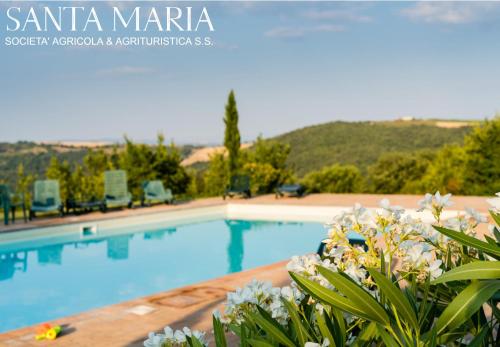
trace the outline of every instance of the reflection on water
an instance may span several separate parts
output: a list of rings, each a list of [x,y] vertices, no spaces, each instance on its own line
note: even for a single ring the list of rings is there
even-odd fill
[[[81,240],[45,246],[13,252],[0,253],[0,281],[7,280],[13,278],[16,272],[26,272],[28,268],[28,254],[32,252],[37,254],[37,263],[40,265],[62,265],[64,249],[67,246],[76,249],[86,249],[92,244],[106,243],[106,254],[108,259],[117,260],[125,260],[129,258],[129,243],[135,234],[127,234],[125,235],[111,236],[100,239]],[[165,235],[173,235],[177,230],[176,228],[168,228],[154,231],[144,232],[144,240],[162,240]]]
[[[60,244],[61,245],[55,245],[42,247],[37,250],[37,255],[38,263],[41,264],[46,265],[50,264],[55,265],[62,265],[62,254],[64,245]]]
[[[143,237],[145,241],[146,240],[162,240],[166,234],[170,235],[176,232],[177,230],[177,228],[168,228],[166,229],[165,229],[154,231],[145,232]]]
[[[27,252],[14,252],[8,253],[0,254],[0,281],[9,279],[13,277],[16,271],[27,272]]]
[[[129,244],[134,234],[120,235],[110,236],[101,239],[77,240],[70,242],[39,247],[35,249],[29,249],[8,253],[0,253],[0,281],[9,279],[13,277],[16,271],[27,272],[27,258],[29,252],[36,252],[38,265],[62,265],[63,261],[64,246],[70,246],[76,249],[86,249],[92,244],[106,243],[106,255],[108,259],[115,260],[125,260],[129,259]],[[227,273],[234,273],[243,270],[244,250],[244,233],[251,230],[265,229],[271,225],[291,225],[300,227],[303,223],[287,223],[277,222],[233,220],[225,220],[224,222],[229,233],[229,237],[226,249],[227,251],[227,262],[228,266]],[[149,231],[143,233],[143,240],[159,241],[164,239],[166,235],[172,235],[177,232],[177,228],[170,227],[157,230]]]
[[[117,236],[107,239],[107,258],[115,260],[124,260],[128,259],[129,255],[129,241],[132,236],[126,235],[121,236]]]

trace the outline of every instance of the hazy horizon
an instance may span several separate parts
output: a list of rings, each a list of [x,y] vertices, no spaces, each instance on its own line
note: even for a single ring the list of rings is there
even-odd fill
[[[10,141],[0,141],[1,142],[13,143],[26,141],[27,142],[33,142],[43,144],[72,143],[86,143],[84,142],[93,143],[120,144],[124,143],[124,137],[127,136],[135,142],[140,143],[152,144],[156,143],[158,134],[163,132],[157,131],[149,138],[135,138],[123,133],[121,136],[112,136],[100,138],[71,138],[49,139],[22,139]],[[375,122],[400,121],[401,117],[396,118],[378,119],[349,120],[337,119],[325,122],[312,124],[307,124],[303,126],[267,136],[264,138],[270,138],[307,127],[316,126],[333,122]],[[491,117],[476,118],[466,117],[461,117],[441,118],[435,117],[425,118],[421,118],[410,116],[405,116],[414,118],[415,121],[430,121],[434,120],[439,121],[465,121],[474,121],[486,119],[490,119]],[[185,141],[176,141],[175,138],[168,138],[164,141],[168,142],[172,141],[179,145],[208,146],[219,146],[223,145],[223,140],[221,137],[220,141],[207,142]],[[242,143],[253,142],[260,134],[253,138],[242,138]]]

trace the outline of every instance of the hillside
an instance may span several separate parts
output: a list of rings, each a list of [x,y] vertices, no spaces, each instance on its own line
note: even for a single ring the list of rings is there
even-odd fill
[[[61,161],[67,160],[70,164],[74,165],[81,162],[89,150],[94,150],[98,148],[110,153],[114,145],[108,143],[94,142],[69,142],[41,143],[23,141],[15,143],[4,143],[0,142],[0,183],[3,181],[13,186],[15,182],[17,174],[17,167],[22,162],[27,173],[32,174],[39,178],[43,178],[52,157],[55,156]],[[186,157],[198,147],[188,145],[179,147],[182,157]],[[118,144],[118,152],[123,147]]]
[[[435,149],[451,143],[462,143],[464,136],[471,130],[470,123],[433,120],[420,121],[414,120],[410,121],[360,122],[333,122],[302,128],[276,137],[271,139],[291,145],[291,152],[288,160],[289,164],[300,177],[311,170],[316,170],[335,163],[354,164],[364,172],[369,165],[374,163],[381,154],[392,151],[409,152],[426,149]]]
[[[461,121],[425,120],[427,121],[413,120],[409,121],[361,122],[335,122],[306,127],[270,139],[290,144],[291,150],[288,161],[290,165],[299,176],[311,171],[336,163],[355,164],[363,171],[383,153],[393,151],[410,152],[423,149],[435,149],[449,143],[462,143],[465,134],[470,130],[470,123]],[[98,147],[106,151],[111,151],[114,146],[108,143],[80,142],[54,143],[17,142],[19,143],[0,143],[0,182],[5,181],[10,184],[14,184],[17,166],[22,162],[27,173],[32,173],[39,177],[43,177],[52,156],[56,156],[61,160],[67,160],[73,164],[81,162],[88,150]],[[185,165],[200,170],[206,168],[210,155],[222,149],[221,147],[186,146],[179,146]],[[244,149],[251,144],[243,144]],[[118,151],[122,148],[118,144]]]

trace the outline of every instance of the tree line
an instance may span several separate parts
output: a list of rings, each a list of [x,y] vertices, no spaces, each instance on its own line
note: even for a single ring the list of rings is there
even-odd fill
[[[225,109],[224,123],[225,127],[224,140],[225,152],[212,154],[207,167],[201,169],[187,168],[181,165],[182,157],[181,150],[173,143],[166,145],[164,136],[160,134],[155,145],[138,144],[125,136],[125,146],[105,150],[101,149],[88,150],[80,163],[61,160],[53,156],[45,173],[46,178],[59,180],[62,200],[71,199],[86,201],[103,199],[103,174],[105,170],[120,169],[127,170],[129,189],[135,200],[140,200],[142,181],[158,179],[177,196],[191,198],[221,195],[233,175],[246,175],[250,177],[252,194],[272,193],[278,185],[286,183],[301,183],[309,193],[397,193],[419,194],[431,191],[437,191],[468,195],[487,195],[500,190],[500,116],[480,122],[465,138],[463,145],[451,144],[436,150],[422,150],[411,153],[388,152],[380,156],[377,161],[365,171],[354,165],[333,164],[298,177],[287,163],[291,148],[288,144],[258,137],[250,148],[242,150],[238,125],[239,117],[234,91],[230,92]],[[16,190],[29,202],[34,175],[27,174],[22,162],[17,169]]]

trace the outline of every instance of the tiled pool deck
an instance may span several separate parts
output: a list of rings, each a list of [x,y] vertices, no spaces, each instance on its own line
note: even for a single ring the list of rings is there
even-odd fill
[[[160,331],[166,324],[176,328],[187,326],[209,332],[211,324],[211,314],[214,309],[221,309],[226,297],[226,292],[242,286],[254,278],[262,280],[271,280],[275,286],[285,285],[288,281],[284,261],[274,264],[226,276],[200,283],[113,305],[96,309],[72,316],[62,318],[49,323],[64,325],[65,333],[54,341],[34,341],[34,327],[28,327],[0,334],[0,346],[140,346],[149,331]],[[377,207],[380,200],[387,197],[393,205],[400,205],[406,208],[416,208],[420,196],[398,195],[319,194],[315,194],[300,199],[290,198],[276,200],[272,195],[261,196],[248,200],[232,199],[230,203],[241,204],[270,204],[316,206],[350,206],[357,202],[367,207]],[[21,221],[7,227],[0,226],[0,232],[13,232],[19,230],[64,224],[140,215],[200,207],[222,205],[228,202],[218,198],[208,198],[171,206],[161,205],[152,207],[110,212],[105,214],[98,212],[77,216],[68,216],[64,218],[41,218],[25,224]],[[484,197],[454,197],[454,210],[462,210],[466,207],[472,207],[483,213],[487,213],[488,207]],[[1,320],[9,317],[0,317]]]

